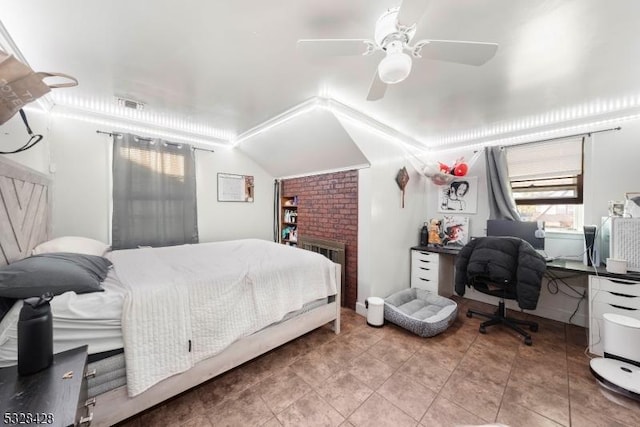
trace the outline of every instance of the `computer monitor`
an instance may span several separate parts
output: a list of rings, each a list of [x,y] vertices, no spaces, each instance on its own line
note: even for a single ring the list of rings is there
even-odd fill
[[[506,220],[487,220],[487,236],[511,236],[520,238],[526,241],[532,245],[534,249],[544,250],[544,237],[535,237],[538,236],[544,236],[544,224],[542,221],[538,222],[516,221]]]

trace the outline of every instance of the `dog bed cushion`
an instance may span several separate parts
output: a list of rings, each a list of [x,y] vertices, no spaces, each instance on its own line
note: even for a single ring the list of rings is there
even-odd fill
[[[412,288],[394,293],[385,299],[384,314],[385,319],[422,337],[428,337],[436,335],[444,331],[455,321],[457,314],[457,305],[455,301],[422,289]]]

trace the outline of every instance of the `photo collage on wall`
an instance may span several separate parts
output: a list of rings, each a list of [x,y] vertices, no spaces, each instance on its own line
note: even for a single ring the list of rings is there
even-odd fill
[[[446,215],[441,218],[433,218],[429,220],[428,231],[428,244],[432,246],[455,247],[463,247],[469,240],[469,217]]]

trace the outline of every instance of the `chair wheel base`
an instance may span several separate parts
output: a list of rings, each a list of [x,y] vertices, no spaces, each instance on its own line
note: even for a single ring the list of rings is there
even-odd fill
[[[508,327],[517,332],[524,338],[524,343],[528,346],[532,346],[532,337],[521,327],[528,327],[533,332],[537,332],[539,327],[537,323],[530,321],[520,319],[512,318],[506,316],[506,308],[503,301],[500,301],[497,311],[494,313],[487,313],[469,309],[466,313],[466,316],[470,318],[474,315],[482,316],[488,319],[479,326],[479,333],[484,334],[488,333],[486,327],[501,324]]]

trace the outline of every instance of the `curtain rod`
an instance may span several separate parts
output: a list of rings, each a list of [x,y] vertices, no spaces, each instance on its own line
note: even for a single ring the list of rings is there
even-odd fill
[[[531,141],[518,144],[512,144],[512,146],[519,146],[538,143],[551,141],[555,140],[564,139],[581,136],[586,136],[584,135],[590,136],[593,134],[597,133],[613,131],[618,131],[622,129],[621,126],[617,127],[605,129],[587,132],[584,132],[576,134],[557,137],[540,140]]]
[[[124,135],[122,133],[114,132],[110,132],[106,131],[96,130],[96,133],[111,136],[120,136]],[[203,151],[210,152],[214,153],[215,151],[212,149],[208,149],[197,147],[190,145],[192,146],[190,146],[192,150],[198,150]],[[153,138],[149,138],[137,137],[138,139],[146,141],[151,141],[152,139]],[[173,145],[181,145],[174,143],[168,142],[168,144]]]

